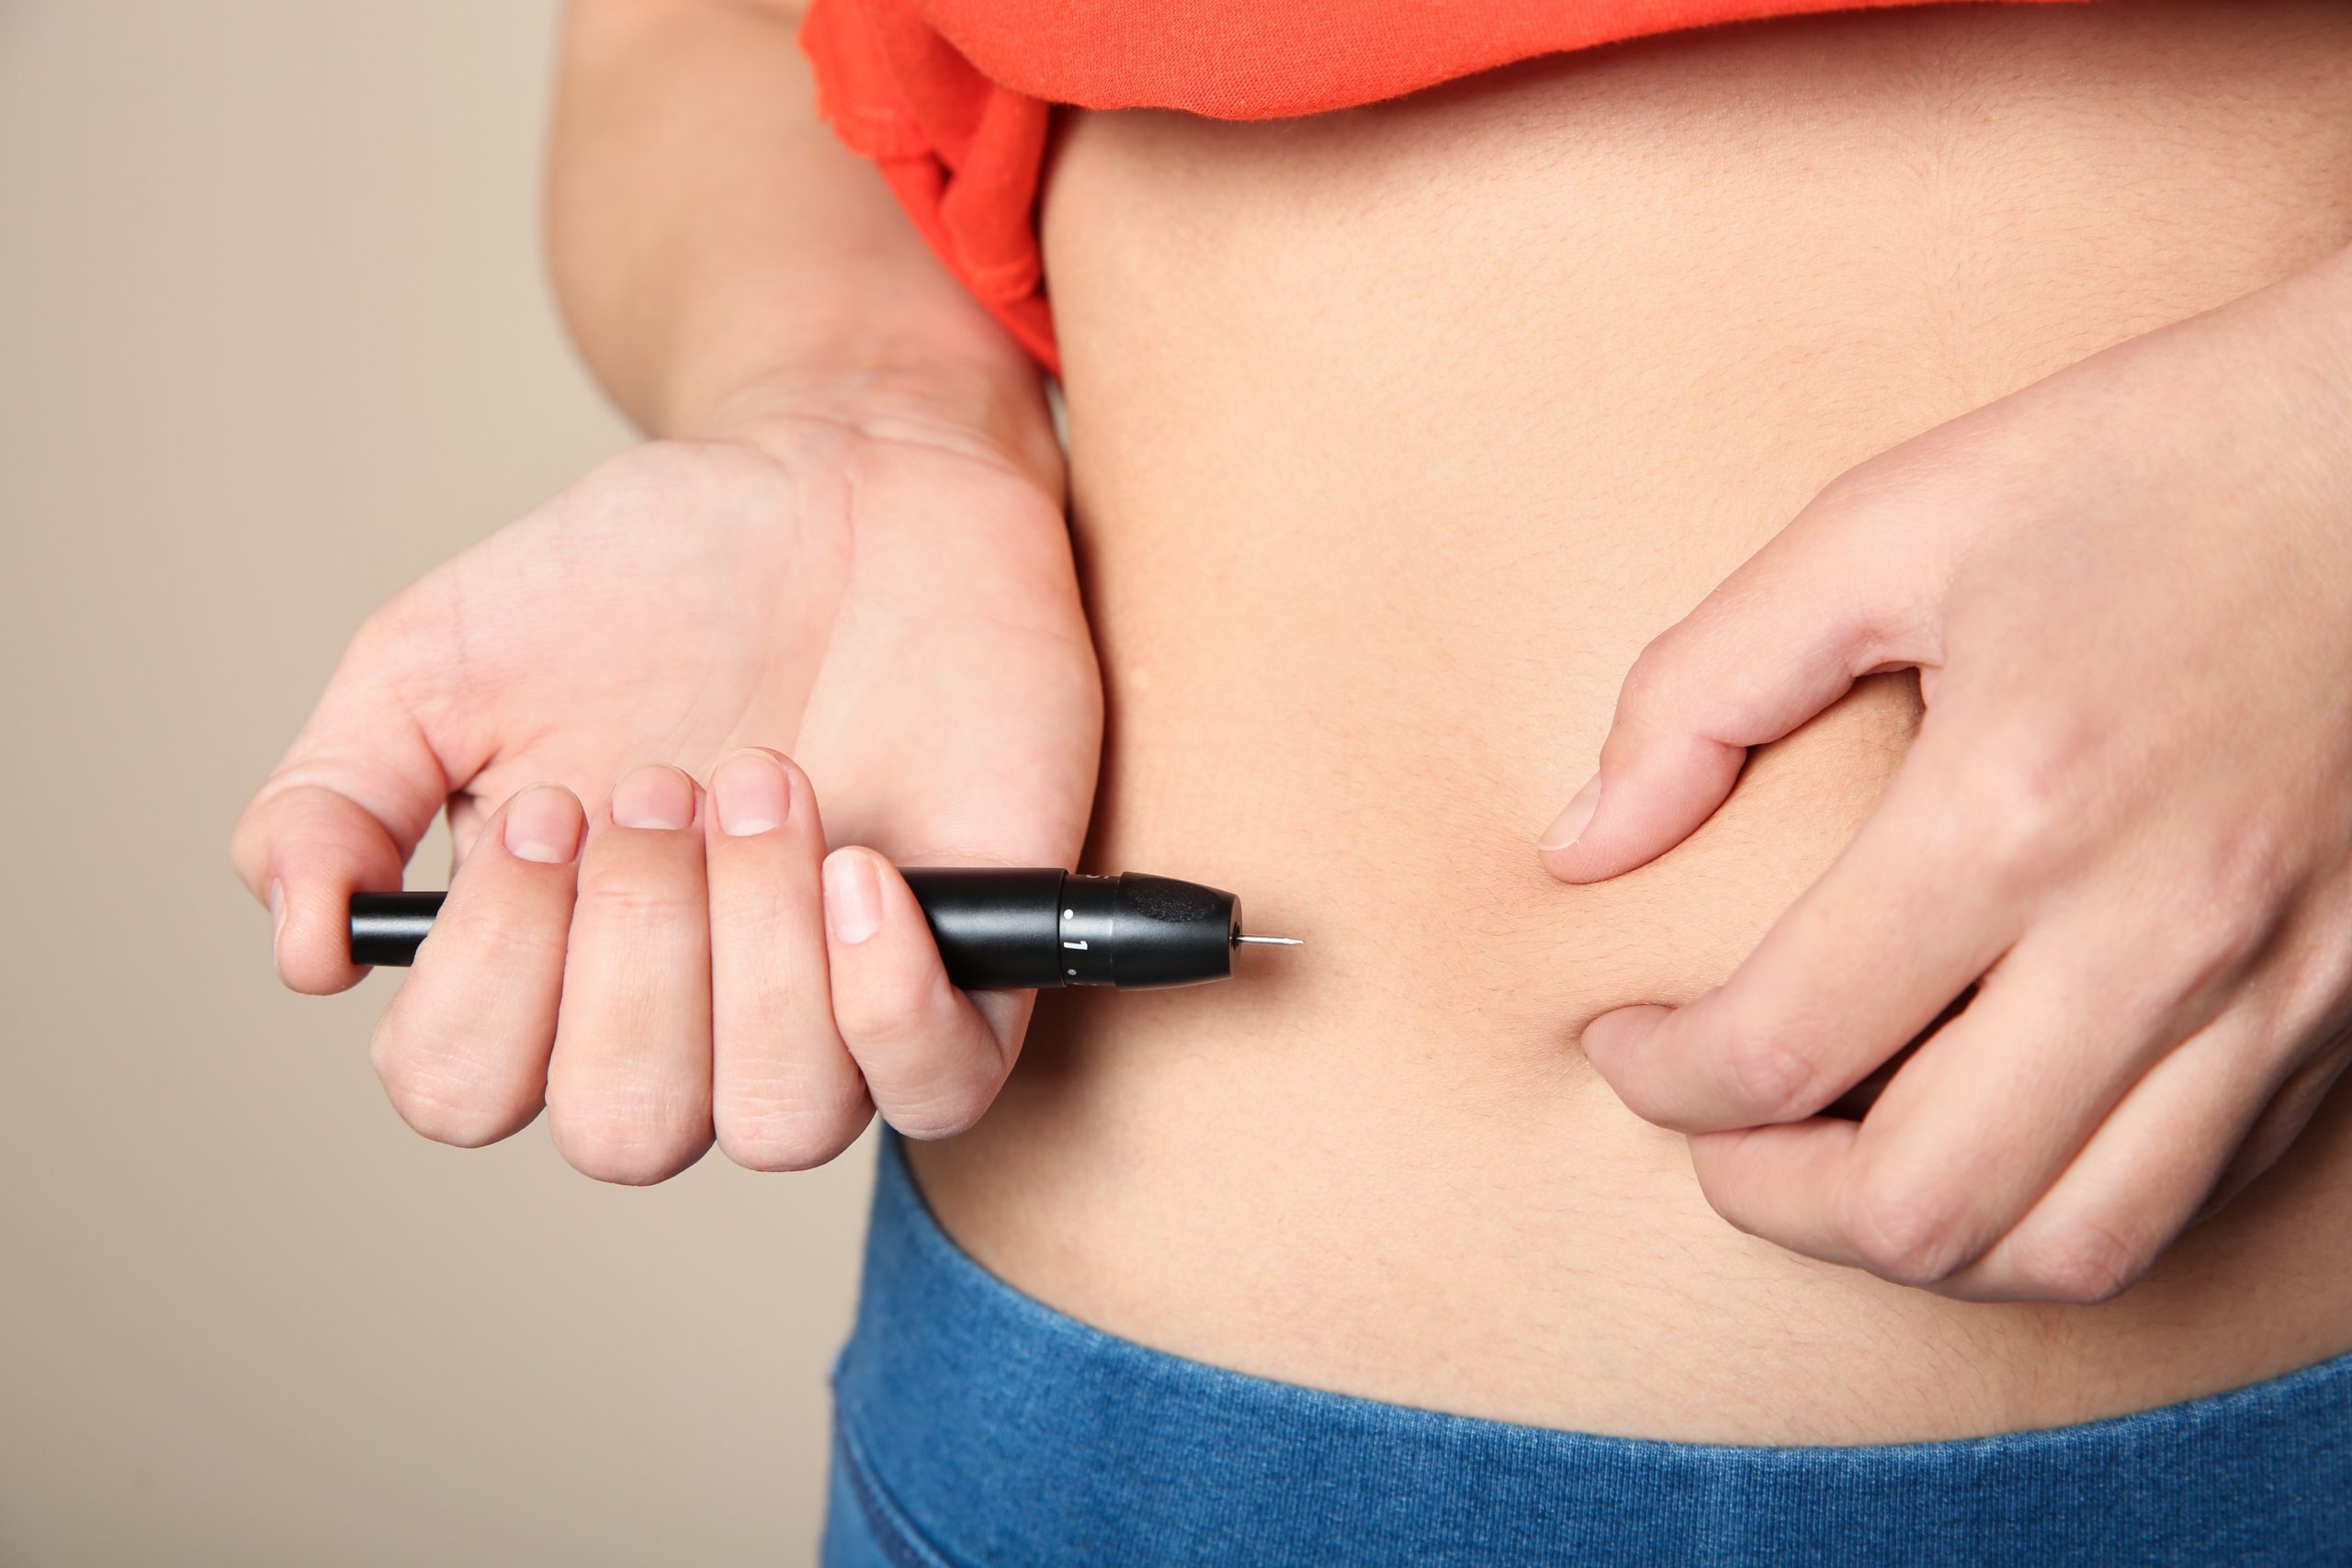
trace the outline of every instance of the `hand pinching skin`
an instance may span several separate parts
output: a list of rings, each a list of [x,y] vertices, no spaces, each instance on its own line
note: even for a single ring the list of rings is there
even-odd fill
[[[1544,863],[1576,884],[1625,874],[1678,844],[1726,797],[1749,748],[1787,735],[1869,672],[1916,666],[1928,714],[1894,784],[1855,840],[1724,985],[1683,1008],[1626,1008],[1595,1020],[1583,1039],[1593,1064],[1636,1113],[1686,1134],[1707,1197],[1736,1225],[1802,1252],[1958,1296],[2097,1302],[2135,1281],[2177,1233],[2281,1156],[2352,1055],[2352,255],[2244,300],[2121,345],[1900,446],[1844,476],[1634,664],[1594,778],[1542,839]],[[1857,1122],[1821,1113],[1963,999]]]

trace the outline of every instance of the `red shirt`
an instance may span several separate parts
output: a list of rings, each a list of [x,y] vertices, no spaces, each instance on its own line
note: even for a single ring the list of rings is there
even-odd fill
[[[1057,363],[1034,215],[1051,105],[1170,108],[1229,120],[1276,118],[1363,105],[1534,56],[1717,22],[1917,2],[1913,0],[1396,0],[1370,6],[1331,0],[1195,0],[1174,6],[1137,0],[814,0],[799,38],[815,68],[821,111],[851,149],[876,160],[932,248],[1048,370]]]

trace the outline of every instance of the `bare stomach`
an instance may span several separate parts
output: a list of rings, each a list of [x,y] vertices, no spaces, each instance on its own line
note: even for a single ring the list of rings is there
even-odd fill
[[[1077,540],[1110,693],[1111,731],[1088,870],[1155,870],[1236,888],[1254,926],[1306,937],[1304,951],[1247,956],[1242,979],[1187,992],[1047,996],[1003,1100],[971,1134],[916,1151],[915,1171],[949,1232],[1005,1280],[1087,1322],[1166,1350],[1266,1376],[1465,1414],[1614,1433],[1729,1441],[1874,1441],[1952,1436],[2085,1419],[2238,1385],[2352,1348],[2352,1109],[2340,1095],[2290,1159],[2119,1301],[2095,1307],[1962,1304],[1795,1257],[1732,1231],[1702,1201],[1680,1141],[1626,1112],[1578,1053],[1585,1022],[1622,1003],[1684,1000],[1722,979],[1852,833],[1901,760],[1918,712],[1911,681],[1884,676],[1752,762],[1728,804],[1696,837],[1645,870],[1587,889],[1555,884],[1536,865],[1533,837],[1589,772],[1626,664],[1846,466],[2109,344],[2259,288],[2352,241],[2352,13],[2333,6],[2115,4],[2086,7],[1949,6],[1724,28],[1532,63],[1389,105],[1290,122],[1232,126],[1157,112],[1073,116],[1048,182],[1045,240],[1066,364]]]

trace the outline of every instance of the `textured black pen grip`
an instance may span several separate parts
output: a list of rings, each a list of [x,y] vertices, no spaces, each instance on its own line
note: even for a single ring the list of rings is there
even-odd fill
[[[1064,873],[1057,868],[910,867],[901,872],[922,905],[952,984],[962,989],[1009,989],[1059,987],[1067,983],[1059,942]]]

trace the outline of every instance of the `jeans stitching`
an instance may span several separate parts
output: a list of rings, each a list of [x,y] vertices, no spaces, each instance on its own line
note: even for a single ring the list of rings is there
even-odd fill
[[[847,1414],[837,1407],[835,1427],[842,1461],[853,1495],[870,1534],[897,1568],[950,1568],[948,1558],[918,1537],[888,1496],[855,1438]]]

